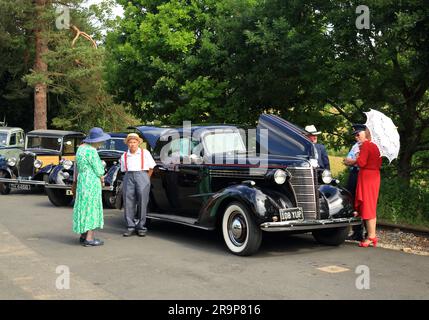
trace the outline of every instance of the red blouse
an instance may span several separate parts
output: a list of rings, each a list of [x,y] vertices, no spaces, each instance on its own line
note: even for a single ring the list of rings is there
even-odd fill
[[[373,143],[369,141],[365,141],[360,147],[360,150],[359,155],[357,159],[357,165],[362,169],[374,170],[378,170],[381,168],[382,162],[382,161],[378,147]]]

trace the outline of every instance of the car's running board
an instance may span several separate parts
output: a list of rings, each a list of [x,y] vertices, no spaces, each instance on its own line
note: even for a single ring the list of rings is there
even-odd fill
[[[177,215],[167,214],[147,213],[147,218],[169,222],[171,222],[185,225],[189,226],[206,230],[213,230],[210,228],[204,227],[197,224],[198,220],[193,218],[180,216]]]

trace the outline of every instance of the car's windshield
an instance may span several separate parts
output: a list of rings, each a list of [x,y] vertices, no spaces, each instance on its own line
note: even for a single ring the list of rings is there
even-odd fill
[[[7,144],[7,133],[1,132],[0,133],[0,146],[6,146]]]
[[[58,151],[61,151],[62,139],[63,138],[55,137],[45,137],[33,136],[35,137],[29,136],[27,141],[27,145],[26,148],[29,149],[46,149]]]
[[[234,132],[214,131],[213,133],[206,135],[204,139],[207,150],[210,154],[222,153],[235,152],[246,152],[246,148],[241,136],[239,132]]]
[[[126,151],[128,150],[128,146],[125,143],[123,138],[111,138],[113,139],[106,140],[103,144],[99,149],[100,150],[109,150]]]

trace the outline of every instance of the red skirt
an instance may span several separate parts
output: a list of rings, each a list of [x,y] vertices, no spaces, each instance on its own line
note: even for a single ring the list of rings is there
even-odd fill
[[[358,180],[356,189],[355,204],[355,209],[359,214],[363,220],[373,219],[376,218],[376,211],[379,192],[380,184],[380,170],[359,169]]]

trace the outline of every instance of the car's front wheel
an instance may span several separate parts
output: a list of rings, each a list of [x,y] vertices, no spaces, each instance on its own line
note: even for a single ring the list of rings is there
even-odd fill
[[[116,200],[116,194],[112,191],[103,191],[102,193],[102,197],[105,208],[109,209],[113,209],[115,208]]]
[[[313,231],[312,233],[316,241],[320,243],[325,245],[336,246],[340,245],[345,242],[346,239],[348,235],[348,231],[349,231],[348,227],[341,227],[339,228],[324,229]]]
[[[11,190],[11,189],[8,183],[0,183],[0,194],[5,195],[9,194]],[[0,178],[6,178],[8,177],[6,173],[4,172],[0,172]]]
[[[222,231],[224,240],[229,250],[233,253],[242,256],[251,255],[256,252],[257,252],[261,244],[262,238],[262,232],[253,220],[247,208],[239,202],[233,202],[227,206],[222,219]]]
[[[45,188],[46,194],[47,194],[50,201],[54,206],[59,206],[57,207],[64,206],[69,206],[72,202],[73,201],[73,197],[69,195],[67,195],[65,190],[61,189],[49,188]],[[46,174],[43,178],[45,182],[49,182],[49,178]]]

